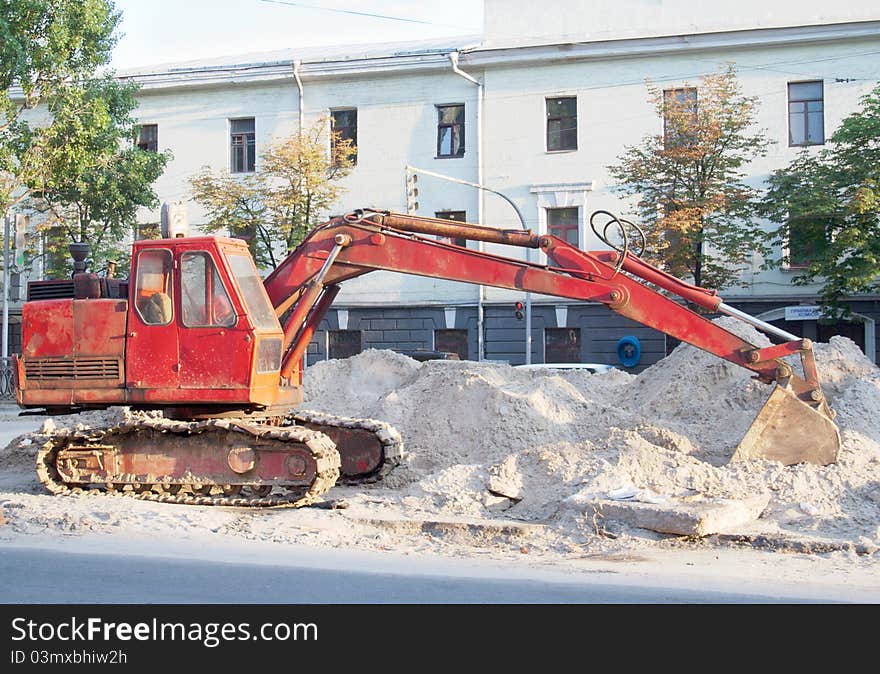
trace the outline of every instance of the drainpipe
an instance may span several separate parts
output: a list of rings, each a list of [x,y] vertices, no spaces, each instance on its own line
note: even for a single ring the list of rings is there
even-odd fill
[[[299,93],[298,109],[299,121],[299,135],[302,137],[304,120],[304,92],[299,70],[301,65],[301,60],[295,60],[293,67],[293,72],[297,85]]]
[[[453,72],[477,86],[477,110],[476,114],[477,138],[476,148],[477,176],[477,184],[484,185],[484,173],[482,157],[483,129],[483,109],[484,91],[483,84],[475,78],[461,70],[458,65],[459,53],[456,51],[449,54]],[[484,287],[479,284],[478,289],[477,319],[478,337],[478,360],[483,362],[485,349],[484,340]],[[478,193],[478,225],[484,225],[484,195],[482,189]],[[484,252],[484,242],[478,241],[478,252]]]

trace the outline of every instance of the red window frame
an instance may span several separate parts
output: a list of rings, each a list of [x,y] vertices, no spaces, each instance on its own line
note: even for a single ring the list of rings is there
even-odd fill
[[[579,207],[564,207],[562,208],[547,208],[547,228],[548,234],[555,236],[577,247],[580,247],[579,228]],[[553,222],[555,214],[558,218],[562,218],[564,221]]]

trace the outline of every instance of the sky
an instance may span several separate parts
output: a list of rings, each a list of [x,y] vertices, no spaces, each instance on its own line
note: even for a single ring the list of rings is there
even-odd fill
[[[482,32],[482,0],[423,0],[415,2],[402,0],[249,0],[113,0],[117,8],[122,12],[121,37],[114,51],[112,67],[118,70],[162,63],[298,47],[425,39],[447,36],[477,35]]]

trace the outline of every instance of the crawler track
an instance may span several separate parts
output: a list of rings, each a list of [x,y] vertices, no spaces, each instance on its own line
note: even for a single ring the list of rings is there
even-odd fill
[[[342,474],[340,481],[349,484],[378,481],[385,477],[390,471],[400,463],[404,453],[403,442],[399,431],[389,423],[369,418],[351,418],[338,416],[325,413],[306,410],[297,410],[296,414],[292,416],[292,421],[322,432],[332,432],[332,428],[340,428],[366,431],[374,436],[382,447],[383,460],[377,469],[365,475],[354,476]]]
[[[335,484],[339,474],[340,458],[335,446],[330,439],[320,432],[297,426],[272,426],[257,424],[242,420],[216,419],[189,422],[150,417],[134,416],[115,426],[77,430],[60,429],[37,451],[36,470],[39,479],[48,491],[54,494],[104,490],[138,499],[167,503],[256,507],[300,507],[314,504]],[[289,494],[261,494],[259,486],[255,487],[253,495],[228,495],[213,492],[221,491],[223,486],[207,484],[194,475],[192,484],[172,484],[161,476],[132,476],[110,483],[96,482],[84,473],[78,482],[64,482],[56,463],[58,453],[74,445],[79,449],[111,446],[125,436],[139,431],[156,431],[174,436],[191,436],[207,433],[240,433],[264,440],[295,444],[308,448],[316,464],[316,471],[311,483]]]

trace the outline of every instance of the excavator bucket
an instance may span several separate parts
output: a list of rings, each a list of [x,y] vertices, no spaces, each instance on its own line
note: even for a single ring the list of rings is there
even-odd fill
[[[836,462],[840,444],[839,431],[832,419],[823,412],[828,409],[823,403],[819,411],[802,401],[787,387],[777,384],[739,445],[731,460],[758,458],[777,461],[789,465],[806,462],[821,465],[826,465]]]

